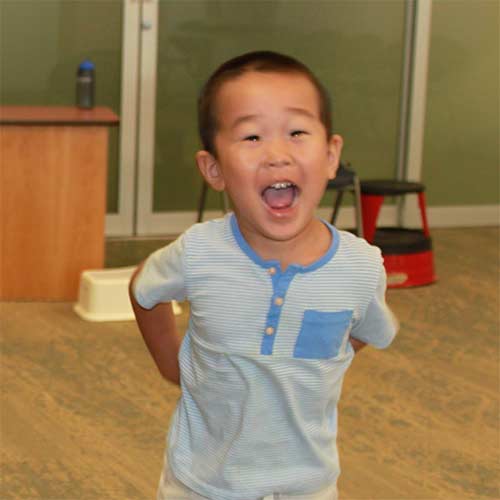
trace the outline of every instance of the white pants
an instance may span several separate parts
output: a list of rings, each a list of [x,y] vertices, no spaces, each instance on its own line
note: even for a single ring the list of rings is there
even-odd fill
[[[160,479],[157,495],[157,500],[211,500],[206,497],[197,494],[175,478],[166,460],[164,466]],[[338,497],[336,485],[333,485],[313,494],[301,495],[289,495],[277,493],[264,497],[260,500],[338,500]]]

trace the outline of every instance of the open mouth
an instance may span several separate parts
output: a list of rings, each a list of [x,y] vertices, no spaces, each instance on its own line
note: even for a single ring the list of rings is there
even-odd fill
[[[269,186],[262,191],[261,195],[267,206],[274,210],[281,210],[289,208],[292,206],[299,192],[299,188],[291,182],[284,181],[282,182],[277,182]]]

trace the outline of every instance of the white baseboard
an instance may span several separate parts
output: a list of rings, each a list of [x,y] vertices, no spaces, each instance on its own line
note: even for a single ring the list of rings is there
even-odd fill
[[[107,237],[118,237],[132,234],[133,230],[132,225],[132,219],[130,215],[124,214],[107,214],[105,220],[105,233]]]
[[[500,205],[478,205],[476,206],[454,206],[430,207],[428,216],[429,220],[429,224],[431,228],[460,227],[500,226]]]
[[[500,226],[500,205],[475,205],[471,206],[440,206],[428,207],[428,220],[431,228],[494,226]],[[139,236],[163,236],[178,235],[196,222],[196,211],[179,211],[177,212],[166,212],[152,214],[147,223],[140,231]],[[397,224],[397,210],[395,205],[388,205],[382,207],[378,220],[378,226],[391,226]],[[340,210],[336,226],[342,229],[355,227],[354,207],[345,207]],[[417,207],[409,207],[405,213],[405,224],[409,227],[421,227],[420,216]],[[204,221],[223,216],[222,211],[210,210],[204,213]],[[323,207],[318,209],[317,215],[329,221],[331,214],[331,209]],[[106,236],[119,236],[119,232],[107,225]]]

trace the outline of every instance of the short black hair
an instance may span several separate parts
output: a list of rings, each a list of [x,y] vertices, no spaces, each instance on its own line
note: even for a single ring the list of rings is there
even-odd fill
[[[216,96],[222,84],[238,77],[249,71],[264,72],[295,73],[303,75],[309,79],[318,92],[320,119],[326,130],[327,138],[332,134],[331,101],[327,91],[308,67],[293,57],[272,51],[254,51],[240,55],[225,62],[216,69],[203,86],[198,99],[198,128],[201,141],[204,149],[216,157],[215,142],[215,137],[217,130],[217,119],[215,110]]]

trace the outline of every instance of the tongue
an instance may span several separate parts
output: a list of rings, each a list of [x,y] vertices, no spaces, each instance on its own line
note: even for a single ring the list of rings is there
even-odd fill
[[[268,206],[274,209],[286,208],[290,206],[294,199],[294,187],[284,188],[286,189],[275,189],[270,187],[265,190],[263,194],[264,200]]]

